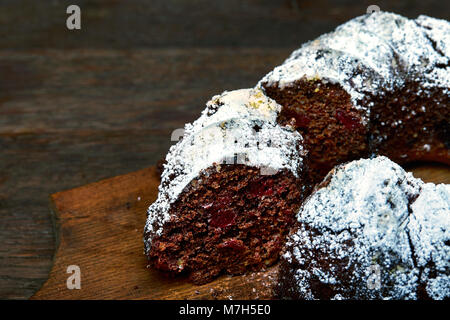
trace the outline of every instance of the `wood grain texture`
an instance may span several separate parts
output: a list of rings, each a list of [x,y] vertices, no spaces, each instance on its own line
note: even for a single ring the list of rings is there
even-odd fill
[[[33,0],[0,0],[0,165],[0,298],[22,299],[30,297],[48,277],[55,248],[55,238],[47,201],[48,195],[99,180],[148,167],[164,156],[171,143],[169,139],[171,131],[198,117],[207,99],[221,91],[252,86],[266,73],[285,59],[292,49],[347,20],[363,13],[373,1],[289,0],[72,0],[37,1]],[[424,14],[450,20],[449,1],[380,0],[376,2],[383,10],[397,12],[409,17]],[[82,31],[67,31],[65,9],[70,4],[78,4],[82,11]]]
[[[1,0],[0,5],[0,20],[5,27],[0,28],[1,48],[29,49],[34,48],[96,48],[121,49],[143,47],[211,47],[215,46],[238,47],[276,47],[296,46],[333,29],[338,25],[356,16],[364,14],[373,1],[294,0],[163,0],[60,0],[45,1],[25,0]],[[448,20],[450,16],[448,2],[439,0],[416,1],[406,0],[377,0],[376,4],[383,10],[397,12],[411,18],[424,14]],[[66,9],[69,4],[78,4],[82,12],[82,29],[76,32],[69,31],[65,26]]]
[[[254,273],[246,276],[224,277],[205,285],[197,286],[188,283],[185,278],[167,278],[155,270],[147,269],[143,248],[142,235],[146,217],[146,209],[156,198],[159,178],[154,167],[146,169],[67,191],[57,193],[51,196],[58,230],[58,239],[59,245],[50,277],[41,290],[34,295],[32,299],[230,299],[266,299],[272,297],[271,278],[275,277],[276,267],[260,273]],[[66,268],[71,265],[78,265],[81,270],[81,290],[68,290],[66,283],[68,276]]]

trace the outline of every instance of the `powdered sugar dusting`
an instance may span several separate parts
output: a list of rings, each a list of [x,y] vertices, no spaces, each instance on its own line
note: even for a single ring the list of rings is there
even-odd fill
[[[425,16],[421,16],[415,20],[410,20],[399,15],[385,12],[375,12],[354,19],[340,26],[333,32],[323,35],[317,39],[304,44],[301,48],[293,52],[289,58],[281,65],[265,76],[258,85],[277,85],[282,88],[291,85],[294,81],[304,78],[311,80],[319,79],[325,82],[337,83],[348,92],[355,108],[361,110],[363,119],[367,121],[371,106],[364,99],[368,94],[375,95],[385,95],[394,89],[402,87],[406,81],[416,81],[420,83],[424,91],[417,94],[426,94],[428,89],[439,87],[447,94],[450,86],[450,65],[449,61],[450,33],[450,23],[444,20],[439,20]]]
[[[171,148],[166,158],[167,163],[164,167],[157,200],[149,207],[146,231],[152,236],[161,234],[164,223],[170,219],[169,212],[171,204],[175,201],[186,186],[204,170],[216,164],[226,163],[233,164],[236,156],[239,159],[237,163],[259,168],[268,168],[276,170],[286,169],[292,172],[297,178],[302,166],[302,136],[296,131],[279,126],[276,122],[277,115],[281,107],[272,100],[268,98],[258,89],[243,89],[224,93],[214,97],[208,103],[200,118],[191,124],[186,124],[184,138]]]
[[[408,225],[410,232],[412,246],[414,247],[414,253],[417,263],[417,267],[422,269],[422,281],[426,283],[426,290],[433,299],[443,299],[450,296],[450,266],[449,262],[450,256],[450,245],[447,243],[450,238],[450,185],[440,184],[439,186],[429,183],[422,186],[422,190],[420,195],[412,205],[412,212]]]
[[[431,184],[425,184],[385,157],[379,157],[372,159],[355,161],[339,167],[325,180],[330,182],[326,186],[317,190],[304,204],[298,214],[299,229],[289,237],[287,253],[282,257],[289,263],[298,266],[293,272],[296,280],[295,288],[303,298],[310,299],[323,298],[310,284],[318,281],[332,290],[338,299],[369,299],[373,298],[394,299],[416,299],[419,285],[426,282],[428,295],[437,299],[450,296],[448,276],[449,270],[449,246],[444,244],[450,240],[449,229],[449,187],[443,185],[436,187]],[[367,283],[375,266],[380,267],[381,287],[373,289],[368,287]],[[428,270],[426,266],[434,263],[436,269]],[[439,277],[431,278],[432,272],[437,272]]]
[[[431,41],[435,43],[436,49],[441,55],[446,57],[450,57],[450,29],[448,21],[434,18],[422,15],[415,20],[418,25],[422,26],[424,31],[426,35]]]

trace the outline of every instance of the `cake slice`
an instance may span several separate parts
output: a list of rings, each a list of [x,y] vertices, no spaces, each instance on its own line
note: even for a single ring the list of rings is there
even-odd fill
[[[307,184],[303,180],[304,173],[302,137],[298,132],[287,127],[281,127],[276,121],[280,106],[257,89],[241,89],[213,97],[199,119],[187,126],[182,140],[171,148],[167,156],[157,200],[148,208],[148,218],[145,230],[145,249],[151,267],[176,274],[187,274],[194,283],[208,282],[221,273],[240,274],[249,270],[259,270],[272,264],[277,260],[294,217],[302,201]]]

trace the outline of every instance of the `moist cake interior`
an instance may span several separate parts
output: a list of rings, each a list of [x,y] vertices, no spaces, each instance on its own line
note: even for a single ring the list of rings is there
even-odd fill
[[[441,162],[449,165],[450,127],[449,120],[450,118],[450,98],[437,87],[430,93],[421,95],[419,85],[409,82],[401,89],[374,97],[367,97],[364,104],[371,105],[370,120],[368,125],[364,124],[359,111],[353,107],[349,94],[337,84],[324,83],[319,80],[311,80],[301,79],[281,88],[277,83],[263,86],[267,95],[281,105],[282,109],[277,120],[282,125],[290,125],[300,132],[305,140],[306,148],[309,152],[307,159],[312,183],[320,182],[335,165],[373,155],[384,155],[401,164],[420,160]]]
[[[256,271],[271,265],[277,260],[302,199],[304,184],[288,170],[282,170],[272,175],[262,174],[259,168],[238,164],[236,165],[216,165],[202,172],[200,176],[191,182],[172,206],[170,211],[171,219],[166,225],[163,234],[154,238],[149,255],[150,264],[163,271],[170,271],[179,274],[189,274],[190,280],[197,284],[205,283],[222,273],[239,274],[252,270]]]
[[[360,158],[367,153],[368,147],[366,129],[361,121],[359,113],[352,105],[349,94],[337,84],[323,83],[319,80],[311,80],[302,79],[280,89],[277,83],[270,86],[264,86],[266,94],[282,106],[282,109],[277,120],[282,125],[290,125],[300,132],[305,140],[305,144],[308,151],[308,162],[310,170],[310,177],[313,183],[319,182],[336,164]]]

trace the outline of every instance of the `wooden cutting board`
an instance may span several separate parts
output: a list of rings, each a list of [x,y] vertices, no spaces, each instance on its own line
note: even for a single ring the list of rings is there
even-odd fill
[[[231,299],[273,299],[271,284],[277,273],[277,265],[263,272],[234,277],[223,276],[208,284],[197,286],[190,283],[184,278],[167,278],[155,270],[146,268],[146,259],[143,253],[142,235],[146,217],[146,209],[156,199],[159,177],[155,166],[142,170],[51,195],[51,202],[57,237],[57,248],[52,269],[48,280],[31,299]],[[450,169],[446,166],[428,164],[409,167],[416,176],[428,182],[443,183],[450,183]],[[72,275],[67,272],[67,268],[73,265],[79,266],[81,274],[81,289],[67,289],[67,278]]]

